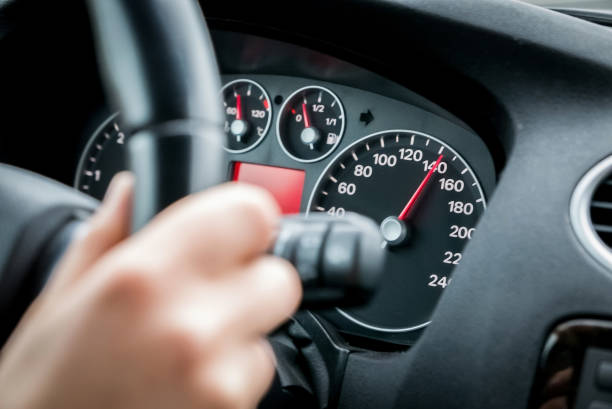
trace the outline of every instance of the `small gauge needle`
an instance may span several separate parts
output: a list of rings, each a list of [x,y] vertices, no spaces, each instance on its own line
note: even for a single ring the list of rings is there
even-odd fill
[[[427,184],[443,158],[443,155],[440,155],[435,163],[429,171],[418,187],[398,217],[399,220],[405,220],[411,210],[414,206],[417,200],[420,196],[424,189]]]
[[[310,128],[311,126],[310,120],[307,109],[307,105],[306,103],[302,103],[302,109],[304,121],[305,128]]]
[[[242,120],[242,109],[241,96],[242,95],[238,94],[236,96],[236,120]]]

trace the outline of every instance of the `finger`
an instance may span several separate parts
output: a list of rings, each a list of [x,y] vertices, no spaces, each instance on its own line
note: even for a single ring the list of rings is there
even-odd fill
[[[74,240],[56,268],[54,276],[50,286],[61,287],[76,280],[80,275],[90,267],[104,254],[111,248],[129,236],[130,228],[131,208],[134,182],[132,174],[123,171],[113,178],[101,205],[91,219],[84,224]]]
[[[270,332],[288,319],[296,310],[301,300],[302,289],[298,274],[294,267],[286,261],[272,256],[267,256],[258,259],[250,264],[242,274],[233,275],[223,282],[216,293],[231,302],[233,315],[227,318],[234,327],[229,330],[236,334],[244,333],[247,337],[253,334],[265,334]]]
[[[270,246],[276,231],[279,218],[279,207],[269,193],[260,188],[234,183],[230,183],[181,200],[160,214],[136,236],[130,245],[139,246],[139,254],[147,254],[148,264],[162,270],[179,271],[198,269],[203,273],[211,274],[216,271],[226,271],[227,267],[239,265],[267,250]]]
[[[297,273],[289,262],[270,256],[259,259],[239,272],[228,274],[224,280],[205,281],[201,279],[183,280],[181,285],[168,284],[165,289],[171,293],[174,300],[169,300],[170,307],[164,309],[159,316],[160,327],[172,327],[175,333],[189,333],[196,344],[205,346],[208,350],[213,351],[226,343],[228,339],[237,340],[247,340],[270,332],[288,319],[295,311],[301,299],[301,286]]]
[[[246,344],[229,348],[218,355],[213,361],[207,360],[203,362],[196,378],[196,386],[200,392],[202,407],[235,408],[255,408],[270,386],[273,380],[275,371],[275,359],[270,345],[263,338]]]
[[[193,292],[198,295],[200,308],[208,312],[204,321],[203,314],[199,314],[200,319],[197,327],[203,343],[212,344],[229,336],[238,339],[247,339],[269,333],[287,320],[296,310],[302,295],[301,285],[297,272],[287,261],[270,256],[257,260],[239,273],[228,275],[226,279],[212,283],[202,282],[200,291]],[[191,320],[196,318],[191,314]]]

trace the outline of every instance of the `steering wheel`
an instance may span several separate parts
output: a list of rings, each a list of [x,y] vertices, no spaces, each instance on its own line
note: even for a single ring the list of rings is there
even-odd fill
[[[525,124],[521,132],[526,142],[515,146],[522,151],[507,166],[488,211],[449,288],[441,300],[430,325],[416,345],[408,352],[354,351],[337,337],[334,330],[308,312],[297,318],[299,329],[293,328],[293,338],[308,339],[318,350],[310,366],[325,365],[328,370],[319,373],[335,380],[313,379],[322,407],[363,408],[411,407],[416,408],[519,408],[535,405],[533,386],[545,341],[556,324],[573,317],[607,317],[612,309],[610,272],[588,257],[576,244],[568,219],[569,198],[582,175],[610,148],[610,124],[591,125],[591,144],[574,157],[567,152],[582,149],[583,134],[572,139],[562,128],[570,125],[572,115],[546,119],[550,112],[542,105],[543,119]],[[160,210],[179,197],[223,181],[222,116],[218,102],[219,74],[205,22],[194,0],[89,0],[98,47],[98,52],[110,99],[123,114],[125,126],[133,133],[130,144],[131,166],[137,177],[133,228],[138,229]],[[95,209],[97,203],[71,189],[26,171],[2,165],[0,169],[0,302],[4,334],[18,320],[68,242],[75,224]],[[586,89],[606,83],[611,93],[612,61],[608,58],[575,70],[592,74],[583,85]],[[554,151],[535,136],[539,133],[558,132],[564,146]],[[413,2],[408,7],[422,13],[434,14],[441,2]],[[557,154],[555,171],[540,168],[542,156]],[[508,187],[520,185],[531,200],[527,202],[513,196],[514,190]],[[468,16],[465,11],[457,11],[453,18],[464,18],[467,27],[479,16]],[[496,1],[482,1],[481,15],[484,19]],[[491,238],[505,244],[491,251]],[[554,34],[562,25],[548,27]],[[578,86],[575,101],[582,102]],[[15,307],[6,314],[7,304]],[[593,112],[603,108],[590,105]]]

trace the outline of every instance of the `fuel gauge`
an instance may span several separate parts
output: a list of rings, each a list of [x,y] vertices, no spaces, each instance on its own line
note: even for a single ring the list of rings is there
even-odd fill
[[[309,86],[297,90],[289,97],[281,108],[277,125],[277,132],[280,145],[287,154],[294,159],[301,162],[315,162],[328,156],[340,142],[343,135],[345,124],[344,110],[338,97],[328,89],[317,86]]]

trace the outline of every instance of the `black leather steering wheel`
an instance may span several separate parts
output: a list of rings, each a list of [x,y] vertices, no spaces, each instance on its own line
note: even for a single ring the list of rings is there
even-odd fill
[[[130,167],[137,178],[132,222],[134,230],[140,228],[159,211],[179,198],[222,182],[225,178],[222,122],[223,118],[218,98],[219,75],[206,24],[197,4],[189,0],[174,1],[154,0],[93,0],[88,3],[96,36],[100,68],[105,79],[107,94],[117,109],[123,112],[126,126],[133,135],[128,145],[130,150]],[[4,342],[29,303],[42,287],[52,267],[68,244],[73,227],[97,206],[94,200],[39,175],[9,166],[0,165],[0,245],[0,310],[2,317],[0,328],[0,341]]]
[[[459,8],[441,0],[413,1],[401,5],[394,1],[381,2],[399,18],[414,22],[415,29],[429,35],[421,47],[438,47],[435,56],[442,62],[453,58],[464,62],[466,77],[483,77],[482,82],[501,91],[512,87],[512,80],[527,82],[543,101],[529,104],[534,95],[518,95],[504,108],[520,119],[513,153],[476,236],[455,273],[453,286],[446,291],[426,332],[410,352],[396,353],[357,351],[346,355],[334,405],[341,407],[381,408],[392,407],[435,408],[527,408],[543,344],[555,324],[572,317],[609,317],[612,306],[610,273],[584,253],[568,223],[569,203],[574,187],[586,171],[611,151],[612,54],[601,53],[601,49],[610,50],[611,40],[604,30],[523,5],[492,0],[466,1]],[[217,107],[218,73],[203,19],[192,1],[90,0],[95,22],[114,21],[116,26],[97,24],[99,43],[111,94],[126,117],[126,125],[142,137],[133,155],[139,182],[136,228],[164,205],[180,196],[222,180],[221,150],[206,149],[212,173],[202,172],[194,156],[194,136],[215,135],[221,122]],[[0,177],[0,268],[0,300],[8,299],[32,286],[30,282],[15,282],[15,265],[20,272],[46,265],[54,259],[48,245],[64,232],[67,221],[82,217],[72,209],[93,210],[95,203],[66,188],[23,171],[2,166]],[[60,213],[41,239],[34,240],[25,231],[52,210]],[[491,35],[491,49],[466,52],[456,43],[463,41],[478,43],[479,35]],[[455,37],[437,33],[426,25],[443,22],[458,33]],[[540,81],[546,74],[533,67],[555,63],[553,81]],[[177,170],[159,167],[188,156],[193,159]],[[326,328],[330,348],[340,348],[331,328]],[[183,180],[176,191],[163,190],[169,180]],[[497,57],[498,66],[484,62],[484,51]],[[565,41],[568,35],[582,35],[588,43]],[[527,38],[534,43],[534,47],[521,48]],[[193,178],[197,175],[209,175],[210,179]],[[19,203],[33,204],[21,209]]]

